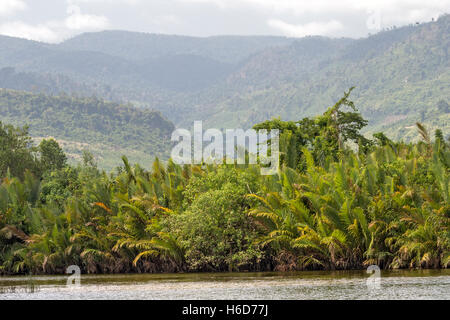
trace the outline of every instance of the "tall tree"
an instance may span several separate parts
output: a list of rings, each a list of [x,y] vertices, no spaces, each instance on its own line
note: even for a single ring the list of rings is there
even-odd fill
[[[67,164],[67,158],[64,152],[61,148],[56,140],[52,139],[42,140],[38,147],[41,157],[40,157],[42,169],[45,171],[54,170],[58,170],[64,168]]]
[[[33,147],[31,138],[28,133],[28,127],[21,128],[10,125],[5,125],[0,121],[0,178],[5,177],[9,169],[10,175],[23,178],[24,174],[27,169],[36,174],[39,172],[39,163],[36,157],[36,148]]]

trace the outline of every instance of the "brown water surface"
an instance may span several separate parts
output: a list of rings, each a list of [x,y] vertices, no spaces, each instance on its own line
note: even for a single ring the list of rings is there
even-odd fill
[[[240,299],[244,300],[261,299],[404,299],[450,299],[450,270],[410,270],[406,271],[382,271],[378,286],[368,280],[370,275],[363,271],[337,272],[256,273],[217,273],[187,274],[139,274],[117,275],[81,275],[81,283],[79,287],[67,286],[67,276],[0,277],[0,300],[9,299],[76,299],[118,299],[122,300],[179,299]]]

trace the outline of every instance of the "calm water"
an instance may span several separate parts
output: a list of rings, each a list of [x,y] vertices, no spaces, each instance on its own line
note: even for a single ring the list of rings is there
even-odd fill
[[[367,286],[368,275],[365,271],[345,272],[307,272],[285,273],[238,273],[204,274],[130,275],[97,276],[81,275],[81,287],[66,287],[67,276],[23,277],[0,277],[0,300],[7,299],[128,299],[138,300],[163,299],[266,299],[445,299],[450,300],[450,270],[426,270],[424,271],[396,271],[382,272],[379,287]]]

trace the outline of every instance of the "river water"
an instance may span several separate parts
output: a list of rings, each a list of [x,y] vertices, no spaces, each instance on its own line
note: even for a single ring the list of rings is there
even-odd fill
[[[97,299],[143,300],[164,299],[207,299],[247,300],[294,299],[363,299],[429,299],[450,300],[450,270],[419,270],[415,271],[382,271],[378,279],[363,271],[337,272],[256,273],[172,274],[93,275],[81,275],[80,286],[67,286],[68,276],[4,277],[0,277],[0,300],[11,299],[25,299],[36,300],[54,299],[58,300]]]

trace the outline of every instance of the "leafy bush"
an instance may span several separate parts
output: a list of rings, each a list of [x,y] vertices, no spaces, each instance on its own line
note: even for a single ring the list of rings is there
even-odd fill
[[[255,189],[255,176],[233,169],[221,168],[216,172],[212,172],[201,178],[194,178],[185,190],[186,202],[186,210],[181,214],[173,216],[171,223],[171,232],[179,236],[179,241],[186,251],[186,260],[191,270],[204,271],[246,270],[262,261],[264,253],[253,244],[258,235],[254,222],[247,214],[250,204],[250,200],[246,198],[246,194]]]

